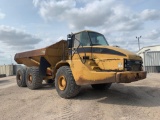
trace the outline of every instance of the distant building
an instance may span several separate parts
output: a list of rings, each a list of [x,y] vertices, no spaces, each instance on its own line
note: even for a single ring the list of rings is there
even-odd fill
[[[145,71],[153,73],[160,73],[160,45],[156,45],[154,46],[150,46],[144,47],[137,52],[137,54],[141,56],[143,59],[143,66],[145,67],[143,67]]]

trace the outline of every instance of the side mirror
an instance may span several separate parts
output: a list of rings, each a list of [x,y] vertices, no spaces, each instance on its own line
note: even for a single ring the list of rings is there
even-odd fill
[[[72,39],[72,35],[70,34],[67,35],[67,40],[70,39]]]
[[[69,34],[67,36],[67,40],[68,48],[72,48],[73,39],[73,35]]]

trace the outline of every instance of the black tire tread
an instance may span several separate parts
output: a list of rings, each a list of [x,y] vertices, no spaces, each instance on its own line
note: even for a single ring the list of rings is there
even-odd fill
[[[75,82],[72,72],[69,66],[63,66],[59,68],[56,74],[55,84],[56,88],[57,91],[59,95],[63,98],[68,98],[66,99],[74,97],[80,92],[80,86],[78,86]],[[65,93],[58,92],[61,90],[58,88],[58,77],[61,73],[64,74],[62,73],[66,73],[67,77],[66,75],[66,79],[68,79],[67,82],[69,82],[69,83],[65,91]]]
[[[43,81],[41,74],[40,76],[39,68],[37,67],[31,67],[27,69],[26,75],[26,79],[27,81],[27,76],[30,72],[32,75],[32,83],[31,84],[26,81],[27,85],[28,88],[33,90],[36,89],[43,87],[42,86],[42,79]]]
[[[17,85],[20,87],[26,87],[26,85],[27,87],[25,78],[26,70],[25,68],[21,68],[19,69],[18,69],[16,73],[16,77]],[[22,78],[21,82],[18,81],[18,75],[21,74]]]

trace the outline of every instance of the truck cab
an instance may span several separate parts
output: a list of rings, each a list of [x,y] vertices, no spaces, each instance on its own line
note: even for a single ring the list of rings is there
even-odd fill
[[[83,31],[70,35],[68,35],[68,39],[67,40],[68,42],[69,54],[72,60],[75,59],[77,59],[76,55],[78,55],[82,62],[84,63],[89,60],[93,61],[99,66],[101,70],[107,70],[126,71],[142,71],[142,59],[141,57],[136,55],[136,54],[124,49],[117,47],[109,46],[108,42],[107,41],[103,35],[97,32],[91,31]],[[113,62],[112,63],[112,64],[109,63]]]
[[[146,77],[146,72],[143,71],[142,60],[142,58],[134,53],[124,49],[117,47],[109,46],[108,42],[107,41],[103,35],[97,32],[85,30],[74,34],[69,34],[67,38],[68,45],[69,51],[69,55],[71,66],[76,83],[81,85],[84,84],[90,84],[111,83],[115,82],[120,83],[127,83],[143,79]],[[76,73],[82,73],[81,75]],[[73,69],[72,67],[73,64]],[[75,73],[73,72],[76,71]]]

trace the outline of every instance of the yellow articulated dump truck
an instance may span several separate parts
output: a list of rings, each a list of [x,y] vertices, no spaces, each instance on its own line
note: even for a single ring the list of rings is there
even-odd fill
[[[103,35],[97,32],[85,30],[80,32],[68,35],[66,40],[62,40],[56,43],[45,48],[40,49],[36,50],[19,53],[15,54],[15,61],[19,64],[23,64],[27,66],[27,69],[22,68],[17,71],[16,77],[18,86],[23,87],[27,86],[30,89],[37,89],[42,87],[42,81],[44,80],[48,83],[55,83],[55,87],[59,95],[63,98],[71,98],[77,95],[80,91],[81,85],[91,85],[93,89],[98,89],[100,90],[109,89],[112,83],[128,83],[144,79],[146,78],[146,73],[143,69],[142,62],[142,58],[133,53],[123,49],[116,47],[110,46]]]

